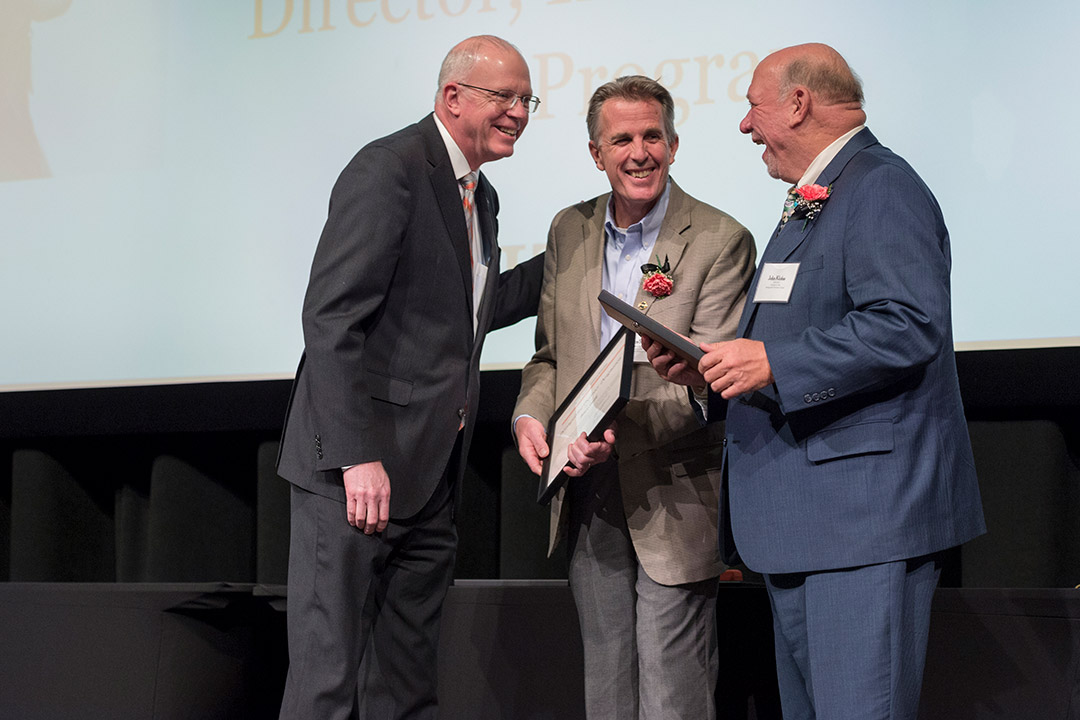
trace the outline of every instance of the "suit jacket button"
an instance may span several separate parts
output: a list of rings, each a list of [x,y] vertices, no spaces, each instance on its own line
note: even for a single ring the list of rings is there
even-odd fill
[[[815,402],[820,401],[821,397],[820,398],[820,393],[815,392],[812,396],[812,400]]]
[[[813,399],[811,395],[809,393],[804,395],[804,401],[807,403],[811,403]]]
[[[836,393],[835,388],[829,388],[827,392],[829,397],[835,397]]]

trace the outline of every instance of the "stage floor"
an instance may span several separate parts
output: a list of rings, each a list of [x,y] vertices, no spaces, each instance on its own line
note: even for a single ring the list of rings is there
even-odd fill
[[[55,720],[97,718],[275,718],[287,667],[284,587],[226,583],[176,584],[0,583],[0,718]],[[920,718],[925,720],[1042,717],[1080,720],[1080,590],[939,589],[935,599]],[[582,663],[576,613],[565,581],[474,581],[458,581],[447,596],[440,649],[440,697],[444,718],[574,720],[582,717]],[[761,586],[724,583],[719,599],[722,717],[776,717],[768,605]]]

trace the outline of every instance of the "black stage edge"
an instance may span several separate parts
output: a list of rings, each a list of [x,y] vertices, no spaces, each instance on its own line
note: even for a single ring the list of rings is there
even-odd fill
[[[275,718],[285,671],[284,614],[268,599],[256,597],[253,585],[219,583],[185,584],[0,583],[0,717],[22,720],[109,718],[165,720],[175,718]]]
[[[1080,589],[959,589],[939,588],[935,596],[919,719],[924,720],[1011,720],[1025,718],[1053,718],[1063,720],[1080,720]]]
[[[1080,347],[1057,347],[1049,348],[970,351],[956,352],[957,367],[962,395],[968,419],[998,419],[1021,420],[1033,417],[1074,418],[1080,403]]]
[[[259,431],[277,434],[283,426],[292,380],[273,380],[154,385],[119,387],[0,392],[0,437],[21,440],[36,438],[202,432]]]
[[[174,585],[136,584],[0,583],[0,717],[24,720],[110,718],[166,720],[173,718],[275,718],[282,691],[286,668],[284,587],[219,583]],[[1080,720],[1080,590],[940,589],[935,597],[920,719],[981,720],[1041,717]],[[440,649],[440,688],[443,718],[477,720],[582,719],[582,661],[576,616],[566,581],[458,581],[447,596]],[[774,668],[758,664],[758,656],[771,657],[771,640],[756,623],[769,615],[764,587],[725,583],[721,588],[720,646],[722,654],[720,718],[777,718]]]
[[[24,720],[82,720],[86,718],[177,719],[276,718],[287,666],[284,587],[218,583],[196,584],[159,584],[4,583],[0,591],[0,717]],[[454,720],[583,720],[583,661],[576,613],[566,580],[462,580],[452,585],[445,604],[440,645],[439,685],[442,717]],[[763,587],[725,583],[720,594],[723,704],[719,718],[778,720],[767,601]]]
[[[263,380],[121,387],[0,392],[0,439],[148,433],[246,431],[279,431],[286,411],[291,380]],[[1044,416],[1080,407],[1080,347],[961,351],[956,354],[962,394],[970,419],[1023,419],[1032,415]],[[481,419],[503,419],[510,414],[520,381],[520,370],[503,370],[482,372]]]

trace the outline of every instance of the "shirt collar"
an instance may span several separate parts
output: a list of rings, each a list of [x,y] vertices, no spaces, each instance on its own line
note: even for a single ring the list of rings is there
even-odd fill
[[[818,155],[803,174],[796,186],[801,187],[807,184],[815,182],[820,175],[850,139],[865,127],[865,125],[859,125],[841,136],[834,141],[822,151]]]
[[[460,180],[472,171],[467,160],[449,132],[436,114],[433,117],[447,150],[456,179]]]
[[[637,223],[631,224],[625,231],[640,223],[643,243],[650,237],[655,237],[665,216],[669,200],[671,180],[669,176],[665,186],[664,190],[652,209]],[[613,194],[607,205],[605,225],[611,231],[613,236],[617,235],[615,231],[620,230],[615,223],[613,206],[614,200]]]

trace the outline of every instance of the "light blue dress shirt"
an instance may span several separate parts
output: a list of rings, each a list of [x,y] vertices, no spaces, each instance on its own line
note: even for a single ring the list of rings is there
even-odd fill
[[[657,263],[652,254],[669,201],[670,178],[663,192],[650,212],[640,221],[625,229],[616,228],[610,200],[606,212],[604,262],[601,287],[632,305],[643,279],[641,265],[648,262],[662,264],[663,258]],[[601,347],[605,347],[622,326],[601,309]],[[512,420],[512,432],[516,427],[517,420],[524,416],[519,415]]]
[[[613,198],[608,204],[605,222],[605,243],[602,288],[625,302],[632,305],[643,280],[642,265],[648,263],[662,265],[664,258],[658,259],[652,254],[669,201],[670,178],[652,210],[642,220],[624,229],[616,228],[612,206]],[[605,347],[622,326],[605,312],[601,311],[601,347]]]

